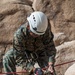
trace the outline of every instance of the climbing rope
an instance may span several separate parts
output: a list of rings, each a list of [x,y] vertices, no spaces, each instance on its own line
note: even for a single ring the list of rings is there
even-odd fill
[[[15,74],[26,73],[27,71],[25,69],[24,71],[18,72],[14,72],[4,73],[0,73],[0,75],[7,74]],[[75,60],[71,60],[73,61],[66,62],[59,64],[58,64],[53,67],[57,67],[63,65],[70,63],[75,62]],[[45,69],[44,67],[43,69]]]

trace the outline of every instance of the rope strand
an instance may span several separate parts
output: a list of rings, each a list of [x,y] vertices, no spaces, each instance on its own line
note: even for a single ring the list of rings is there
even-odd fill
[[[24,71],[18,72],[12,72],[4,73],[0,73],[0,75],[7,74],[13,74],[22,73],[26,73],[27,71],[25,69]],[[70,63],[75,62],[75,60],[71,60],[73,61],[66,62],[59,64],[55,65],[54,67],[60,66],[63,65]],[[43,69],[45,69],[44,67]]]

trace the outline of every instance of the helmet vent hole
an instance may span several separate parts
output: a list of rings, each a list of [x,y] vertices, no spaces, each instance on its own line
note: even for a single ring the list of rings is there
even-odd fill
[[[34,15],[33,16],[33,20],[36,22]]]

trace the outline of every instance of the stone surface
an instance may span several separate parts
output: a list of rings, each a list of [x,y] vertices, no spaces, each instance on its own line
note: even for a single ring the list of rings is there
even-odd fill
[[[0,62],[2,62],[2,58],[4,53],[12,47],[12,43],[13,37],[14,32],[23,24],[25,23],[27,19],[25,18],[33,11],[31,6],[30,5],[31,3],[25,0],[10,0],[12,1],[8,0],[0,0]]]
[[[75,0],[0,0],[0,61],[2,61],[2,57],[4,53],[12,47],[12,43],[13,37],[14,32],[17,30],[20,25],[25,23],[26,21],[26,17],[34,10],[37,11],[43,11],[48,17],[50,21],[51,25],[52,28],[51,28],[54,35],[54,41],[57,49],[56,64],[58,64],[66,62],[70,60],[73,60],[75,57],[75,49],[74,51],[75,47],[74,48],[75,44],[73,40],[75,40]],[[64,74],[66,71],[73,63],[69,63],[71,64],[67,64],[57,67],[56,66],[57,74],[60,75],[64,75]],[[67,43],[63,43],[65,42],[67,42]],[[66,41],[71,41],[69,42]],[[33,7],[33,10],[32,9]]]
[[[75,62],[70,62],[70,60],[71,61],[75,60],[75,40],[72,41],[63,43],[62,45],[56,47],[57,50],[56,61],[55,65],[60,64],[63,64],[58,66],[55,67],[56,69],[57,74],[60,75],[64,75],[66,71],[66,70]],[[65,65],[62,63],[66,63]],[[71,63],[67,63],[65,62],[67,62]]]
[[[55,33],[54,36],[54,40],[55,46],[61,45],[62,44],[66,41],[68,41],[68,40],[67,36],[63,33]]]
[[[75,75],[75,63],[69,67],[65,73],[65,75]]]
[[[21,4],[28,5],[32,6],[32,0],[0,0],[0,5],[8,3],[9,4],[10,3]]]
[[[74,17],[75,19],[74,15],[75,11],[74,13],[75,9],[75,0],[41,0],[37,1],[39,0],[34,0],[33,5],[33,7],[35,11],[39,11],[39,10],[44,12],[48,17],[50,19],[52,23],[52,29],[55,34],[58,33],[64,33],[64,36],[65,34],[69,42],[70,41],[75,39],[75,31],[74,33],[75,27],[75,22]],[[67,41],[66,39],[65,41]]]
[[[64,4],[64,7],[62,4],[62,8],[64,11],[63,16],[64,14],[65,19],[70,21],[75,22],[75,0],[66,0]]]
[[[10,4],[12,3],[8,4],[9,3],[5,4],[4,5],[0,7],[1,11],[0,12],[0,34],[1,32],[0,37],[1,35],[0,40],[0,44],[1,42],[10,43],[13,37],[13,35],[15,31],[21,24],[25,23],[27,15],[31,14],[29,13],[33,11],[32,10],[30,6],[17,4]],[[9,36],[10,36],[10,37],[9,38]]]
[[[37,11],[42,11],[49,17],[47,18],[53,19],[53,18],[59,11],[59,4],[57,4],[62,2],[62,0],[58,1],[59,0],[55,1],[57,0],[34,0],[33,5],[34,10]]]

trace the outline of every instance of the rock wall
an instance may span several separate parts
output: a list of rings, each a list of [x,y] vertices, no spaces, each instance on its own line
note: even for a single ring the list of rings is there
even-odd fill
[[[75,62],[69,62],[75,60],[75,40],[68,42],[66,42],[56,47],[57,50],[56,61],[55,65],[61,64],[63,64],[55,67],[56,69],[57,74],[60,75],[64,75],[64,74],[69,67],[74,63],[75,63]],[[67,73],[66,75],[68,75]],[[68,63],[67,64],[67,62],[68,62]],[[65,64],[64,65],[64,63],[65,63]]]
[[[18,27],[26,22],[26,18],[29,14],[30,15],[31,12],[36,11],[42,11],[46,14],[50,21],[52,28],[51,27],[53,34],[54,32],[54,41],[57,48],[60,44],[60,47],[62,43],[63,45],[65,41],[66,42],[70,41],[75,40],[75,0],[0,0],[0,59],[1,57],[0,61],[2,61],[2,55],[8,50],[12,47],[12,43],[13,37],[14,32],[18,29]],[[71,50],[71,47],[70,44],[68,48],[60,49],[58,53],[57,51],[57,56],[58,54],[60,58],[61,56],[61,55],[65,53],[66,56],[66,52],[68,56],[68,54],[71,56],[71,57],[68,57],[68,59],[64,59],[64,57],[57,59],[56,59],[58,62],[59,63],[67,61],[72,58],[72,56],[73,55],[75,54],[74,52],[74,48]],[[70,65],[70,64],[65,67],[67,68],[62,67],[57,67],[61,69],[60,70],[56,72],[59,74],[57,75],[63,75],[65,71]],[[66,51],[69,51],[69,54],[68,52]],[[70,50],[71,52],[70,54],[70,52]],[[71,44],[72,46],[72,43]],[[57,49],[58,51],[58,48]]]
[[[31,5],[32,2],[27,0],[28,1],[22,0],[10,0],[12,1],[8,0],[0,0],[0,63],[2,61],[2,57],[4,53],[12,47],[12,43],[13,37],[14,32],[18,29],[19,26],[25,23],[26,19],[27,16],[33,11]]]
[[[67,40],[64,41],[70,41],[75,39],[75,32],[74,34],[75,26],[75,18],[74,20],[75,16],[74,18],[75,11],[74,13],[75,9],[75,0],[41,0],[37,1],[39,0],[34,0],[33,5],[34,10],[38,11],[38,10],[42,11],[47,15],[50,20],[52,24],[51,24],[53,28],[54,26],[53,32],[54,30],[55,35],[57,33],[63,33],[65,36],[66,38],[67,36]],[[59,41],[58,43],[60,44]]]
[[[13,35],[14,33],[21,24],[25,23],[26,19],[26,18],[32,11],[32,9],[30,5],[28,4],[30,3],[23,2],[24,0],[23,1],[19,0],[10,0],[12,1],[8,0],[2,0],[0,3],[0,10],[1,8],[0,13],[0,46],[1,46],[0,50],[5,50],[3,49],[5,45],[7,49],[8,47],[8,45],[12,45]]]
[[[75,64],[74,64],[70,66],[65,73],[65,75],[75,75]]]

